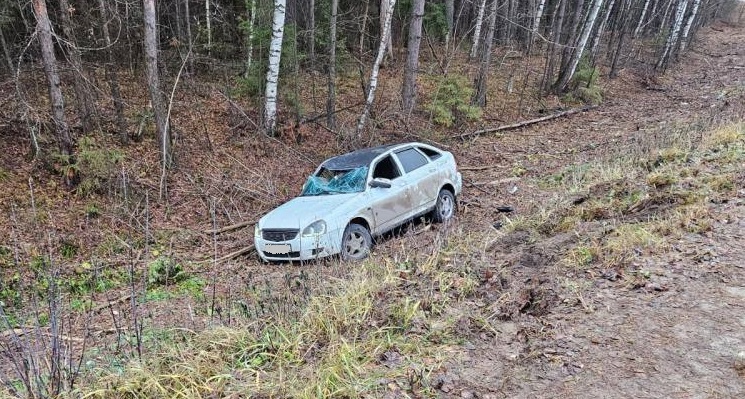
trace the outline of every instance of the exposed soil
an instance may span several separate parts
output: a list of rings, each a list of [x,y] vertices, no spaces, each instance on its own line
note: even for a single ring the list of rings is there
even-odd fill
[[[445,397],[627,397],[652,398],[745,397],[745,370],[736,366],[738,353],[745,351],[745,181],[739,179],[736,196],[709,204],[716,220],[710,233],[685,235],[667,252],[634,257],[631,269],[649,274],[643,285],[630,285],[608,270],[573,276],[556,266],[560,254],[581,236],[603,235],[603,224],[586,224],[581,231],[555,235],[537,240],[521,230],[486,244],[479,271],[483,277],[473,309],[489,309],[491,329],[485,329],[465,316],[462,331],[465,344],[451,347],[452,355],[432,377],[437,395]],[[251,244],[251,232],[243,229],[212,237],[205,230],[251,219],[291,196],[317,162],[344,149],[321,145],[337,140],[330,132],[288,129],[278,141],[248,134],[253,130],[239,108],[231,105],[220,94],[196,84],[191,88],[200,104],[174,107],[174,117],[183,131],[179,143],[185,150],[171,181],[168,204],[154,199],[158,189],[156,153],[127,154],[143,161],[127,169],[128,179],[117,180],[108,192],[118,200],[105,206],[103,218],[85,216],[90,200],[63,192],[40,168],[30,169],[17,147],[0,153],[0,164],[6,168],[2,207],[10,222],[0,227],[11,247],[20,247],[21,256],[33,256],[32,242],[48,239],[58,251],[60,241],[104,244],[114,230],[145,231],[144,214],[149,215],[148,232],[169,232],[165,237],[147,236],[148,251],[138,255],[152,260],[152,251],[167,252],[179,261],[192,261],[189,272],[208,281],[202,304],[189,295],[139,306],[148,328],[183,327],[197,331],[211,324],[230,324],[235,303],[263,294],[263,287],[286,286],[290,300],[303,302],[308,292],[293,292],[293,287],[317,288],[330,278],[345,275],[349,269],[334,262],[305,265],[265,265],[245,256],[212,266],[211,259]],[[604,105],[587,112],[497,135],[488,135],[449,145],[463,168],[493,165],[489,169],[464,171],[465,189],[460,201],[460,216],[447,233],[440,225],[382,240],[373,256],[401,256],[427,250],[444,235],[487,231],[505,220],[495,207],[510,204],[518,215],[536,212],[552,199],[535,182],[570,165],[634,154],[644,156],[672,140],[662,133],[677,129],[685,136],[689,125],[706,126],[745,117],[745,26],[721,22],[703,29],[685,57],[662,77],[640,65],[629,65],[615,80],[605,81]],[[128,287],[93,294],[95,314],[76,313],[68,320],[74,334],[94,337],[94,345],[115,344],[132,326]],[[58,197],[44,198],[38,207],[49,210],[43,235],[33,229],[36,210],[30,207],[29,188],[41,182]],[[100,270],[144,262],[125,251],[78,254],[81,259],[99,259]],[[144,197],[125,198],[121,188],[129,184]],[[217,305],[209,315],[203,312],[213,296]],[[132,87],[128,97],[148,101]],[[575,291],[566,288],[567,281],[583,284]],[[273,309],[277,315],[298,310]],[[390,140],[411,139],[405,133]],[[195,105],[206,111],[195,114]],[[288,297],[276,300],[279,307]],[[134,246],[135,236],[125,244]]]

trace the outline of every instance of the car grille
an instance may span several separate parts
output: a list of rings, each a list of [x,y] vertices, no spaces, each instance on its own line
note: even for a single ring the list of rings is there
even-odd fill
[[[294,239],[297,235],[299,231],[298,229],[266,229],[262,231],[262,235],[263,239],[268,241],[277,242],[288,241]]]

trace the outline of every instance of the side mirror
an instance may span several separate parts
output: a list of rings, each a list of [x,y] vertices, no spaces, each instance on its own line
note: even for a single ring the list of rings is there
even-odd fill
[[[389,179],[381,178],[376,178],[371,181],[370,180],[369,186],[373,188],[390,188],[391,184]]]

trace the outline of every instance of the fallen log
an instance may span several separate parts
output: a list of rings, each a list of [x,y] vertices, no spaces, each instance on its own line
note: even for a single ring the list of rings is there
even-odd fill
[[[251,225],[257,223],[253,221],[244,221],[246,222],[241,222],[230,225],[217,229],[204,230],[204,233],[212,235],[213,234],[219,234],[231,231]]]
[[[255,250],[254,245],[249,245],[216,259],[210,258],[205,258],[201,260],[197,261],[197,263],[204,263],[211,262],[218,263],[235,258],[242,255],[249,253]]]
[[[571,115],[588,111],[597,107],[595,106],[584,106],[586,107],[574,108],[556,113],[537,118],[506,125],[496,127],[477,130],[475,131],[454,136],[454,137],[463,138],[489,133],[511,130],[554,119]]]

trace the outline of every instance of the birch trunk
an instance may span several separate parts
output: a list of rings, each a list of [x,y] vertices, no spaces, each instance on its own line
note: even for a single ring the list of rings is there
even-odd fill
[[[42,56],[43,66],[47,80],[51,111],[56,136],[60,152],[64,155],[68,156],[72,155],[72,140],[65,117],[64,100],[60,86],[60,82],[52,37],[52,32],[45,0],[33,0],[33,7],[37,22],[37,29]]]
[[[247,46],[246,51],[247,55],[246,60],[246,67],[244,75],[244,78],[248,78],[250,75],[252,61],[253,45],[254,35],[255,37],[254,28],[256,12],[256,0],[246,0],[246,7],[250,14],[248,19],[247,36]]]
[[[534,41],[535,36],[538,32],[546,1],[547,0],[539,0],[535,10],[531,27],[530,40],[531,46]]]
[[[390,30],[390,22],[387,16],[393,14],[394,5],[389,3],[390,0],[380,0],[380,28],[381,36],[388,25],[388,33],[386,37],[385,47],[389,57],[393,58],[392,40]]]
[[[389,41],[391,23],[396,0],[381,0],[387,3],[387,11],[381,34],[378,52],[371,71],[369,87],[365,104],[361,115],[358,121],[356,129],[356,138],[360,138],[372,105],[375,96],[375,92],[377,85],[378,76],[380,65],[385,55],[387,44]]]
[[[337,32],[336,34],[337,22],[338,4],[339,0],[331,0],[330,40],[329,46],[328,77],[328,95],[326,107],[328,128],[333,131],[336,130],[335,121],[335,90],[336,68],[336,52]]]
[[[570,25],[571,32],[568,36],[562,53],[562,57],[559,71],[568,70],[572,59],[577,50],[578,37],[577,32],[580,27],[580,23],[582,19],[584,4],[584,0],[579,0],[574,12]]]
[[[476,91],[472,100],[472,104],[482,107],[486,106],[486,101],[487,81],[490,63],[492,49],[496,27],[497,8],[498,0],[492,0],[487,31],[480,62],[479,72],[475,83]]]
[[[595,24],[596,19],[603,2],[603,0],[594,0],[593,4],[587,19],[583,26],[576,50],[573,52],[567,68],[560,71],[559,77],[555,85],[555,91],[560,92],[564,91],[574,74],[584,51],[584,49]]]
[[[269,65],[266,77],[265,102],[265,109],[264,113],[265,121],[264,125],[268,134],[273,135],[275,131],[276,124],[278,83],[284,29],[284,25],[286,13],[286,0],[274,0],[274,7],[272,25],[272,37],[269,50]]]
[[[359,53],[361,56],[364,52],[364,45],[366,33],[366,23],[368,18],[369,6],[369,0],[365,0],[365,5],[361,23],[360,31],[359,48]]]
[[[682,53],[685,50],[688,43],[688,39],[689,33],[694,21],[698,14],[699,7],[700,7],[701,0],[694,0],[693,4],[693,8],[683,29],[680,42],[680,47],[679,51]]]
[[[615,4],[615,0],[611,0],[607,7],[606,12],[601,23],[598,27],[594,36],[590,49],[590,58],[594,65],[596,58],[597,52],[597,48],[599,44],[600,39],[605,31],[605,27],[613,10]]]
[[[212,41],[211,20],[211,9],[210,0],[205,0],[205,10],[206,24],[207,44],[207,48],[208,56],[212,55],[211,54]]]
[[[637,38],[642,27],[643,27],[648,8],[650,4],[651,0],[645,0],[645,2],[638,22],[634,30],[633,34],[633,38]]]
[[[105,74],[108,81],[111,92],[112,101],[114,105],[118,134],[122,144],[126,144],[129,138],[124,115],[124,105],[119,86],[118,75],[112,49],[113,44],[111,38],[108,26],[109,14],[106,0],[98,0],[102,23],[102,31],[106,47],[107,62],[105,66]]]
[[[473,42],[470,54],[470,58],[475,58],[478,51],[483,21],[484,14],[485,12],[486,0],[481,0],[478,10],[477,15],[473,36]]]
[[[669,60],[673,53],[679,37],[685,13],[687,6],[688,0],[678,0],[675,15],[675,17],[672,28],[667,40],[662,54],[656,65],[656,69],[662,69],[666,67]]]
[[[405,115],[409,115],[412,111],[414,107],[416,98],[416,78],[417,74],[419,53],[422,31],[422,22],[424,14],[425,0],[414,0],[412,5],[411,18],[408,35],[407,54],[402,91],[403,109]]]
[[[169,127],[163,95],[161,91],[160,80],[158,68],[158,50],[156,16],[154,0],[143,0],[143,7],[144,29],[144,43],[146,59],[146,67],[148,86],[158,137],[161,156],[161,163],[164,170],[171,166],[172,144]]]
[[[67,0],[59,0],[60,10],[60,20],[63,33],[65,37],[68,50],[69,60],[73,70],[73,87],[77,103],[77,107],[82,126],[83,132],[89,132],[93,127],[92,119],[94,114],[92,101],[90,91],[87,86],[80,50],[78,49],[70,15],[72,11]]]

